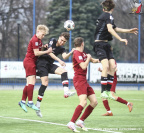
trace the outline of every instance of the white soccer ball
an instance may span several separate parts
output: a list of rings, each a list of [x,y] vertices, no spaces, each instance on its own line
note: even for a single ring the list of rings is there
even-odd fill
[[[65,28],[69,31],[74,29],[75,27],[75,25],[73,21],[72,20],[68,20],[64,22],[64,28]]]

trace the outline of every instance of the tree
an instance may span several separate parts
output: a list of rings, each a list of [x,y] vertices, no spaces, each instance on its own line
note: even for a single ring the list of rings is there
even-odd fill
[[[17,47],[18,43],[17,42],[18,38],[18,34],[17,29],[18,28],[17,23],[17,21],[18,17],[21,21],[20,26],[20,59],[23,60],[25,56],[27,48],[29,41],[33,34],[33,1],[27,0],[12,0],[6,1],[0,0],[0,31],[2,34],[2,40],[0,40],[0,55],[1,59],[12,60],[16,60],[17,58],[17,53],[18,49]],[[48,5],[48,1],[46,0],[42,0],[40,1],[36,0],[36,26],[39,24],[44,24],[46,23],[45,18],[46,6]]]
[[[73,20],[75,24],[75,28],[72,32],[72,43],[74,39],[74,38],[79,36],[84,38],[85,42],[85,51],[92,54],[93,55],[94,53],[92,49],[93,47],[94,37],[95,27],[95,23],[97,18],[102,11],[102,10],[99,5],[100,4],[100,0],[95,1],[89,0],[82,0],[76,1],[78,0],[73,0],[72,7],[72,20]],[[48,8],[49,14],[47,20],[48,27],[50,28],[50,33],[48,37],[49,39],[53,37],[58,38],[58,37],[62,32],[66,31],[63,27],[64,22],[69,19],[69,0],[62,1],[60,0],[53,0],[49,6]],[[66,49],[68,49],[68,45],[67,44]],[[73,47],[73,44],[72,45]]]

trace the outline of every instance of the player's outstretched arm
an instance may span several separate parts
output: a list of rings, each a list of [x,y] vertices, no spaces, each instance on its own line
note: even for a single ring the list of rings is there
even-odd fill
[[[39,51],[39,49],[33,49],[35,56],[40,56],[46,54],[50,54],[52,52],[52,48],[47,49],[49,50],[43,51]]]
[[[115,30],[116,32],[123,33],[133,33],[137,35],[138,33],[138,28],[126,29],[116,27]]]
[[[62,56],[64,60],[68,59],[73,52],[74,52],[75,48],[74,48],[68,53],[64,52],[62,55]]]
[[[109,33],[115,37],[120,41],[125,43],[126,46],[128,42],[127,39],[123,39],[118,35],[114,29],[113,30],[112,24],[107,24],[107,28]]]
[[[89,60],[93,63],[99,63],[100,62],[99,59],[92,58]]]
[[[66,66],[65,62],[64,62],[52,53],[49,54],[51,57],[52,58],[60,63],[61,66]]]

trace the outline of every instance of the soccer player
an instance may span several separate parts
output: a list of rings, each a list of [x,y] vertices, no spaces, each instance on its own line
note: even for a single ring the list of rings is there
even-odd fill
[[[119,28],[115,25],[113,16],[112,15],[115,5],[113,1],[114,0],[104,0],[106,1],[102,2],[103,10],[104,11],[99,17],[96,24],[95,37],[94,48],[93,46],[94,51],[101,62],[103,69],[102,68],[101,79],[101,97],[104,98],[108,98],[108,96],[110,93],[111,86],[113,82],[115,70],[116,67],[115,62],[112,51],[111,50],[111,45],[107,42],[110,41],[114,38],[111,37],[113,36],[120,41],[125,43],[126,46],[128,42],[127,39],[122,39],[117,33],[117,32],[126,33],[132,33],[137,34],[138,32],[138,28],[126,29]],[[108,82],[109,81],[111,82]]]
[[[77,94],[79,98],[80,103],[79,104],[76,108],[70,122],[67,125],[67,127],[75,132],[79,132],[76,128],[75,126],[75,121],[76,123],[76,125],[82,128],[82,130],[87,131],[88,131],[86,127],[85,129],[84,122],[84,120],[91,114],[93,110],[97,105],[98,103],[95,94],[94,90],[91,87],[88,83],[86,77],[87,71],[87,67],[90,61],[94,63],[96,63],[100,61],[97,59],[92,58],[90,54],[85,54],[87,53],[83,52],[84,50],[84,39],[80,37],[76,37],[78,38],[75,38],[74,43],[75,48],[76,48],[73,54],[73,60],[74,76],[73,80],[74,86],[77,92]],[[90,104],[89,104],[80,118],[77,122],[76,121],[78,119],[81,114],[83,109],[86,107],[87,103],[87,98],[90,102]]]
[[[49,49],[45,51],[41,51],[41,47],[43,47],[41,39],[45,38],[44,37],[49,31],[48,27],[44,25],[38,25],[37,28],[36,33],[31,39],[28,45],[27,52],[24,60],[23,63],[25,70],[26,74],[26,78],[27,82],[25,87],[24,87],[22,96],[22,100],[18,103],[21,108],[26,112],[27,112],[27,109],[25,105],[27,97],[28,97],[28,101],[27,106],[35,110],[40,110],[34,105],[33,100],[33,93],[34,87],[36,80],[36,63],[38,56],[45,54],[48,54],[52,52],[52,48],[49,48]],[[48,46],[47,44],[43,46],[45,47]]]
[[[68,32],[64,32],[59,36],[58,40],[54,38],[50,39],[49,44],[48,42],[49,47],[52,47],[53,52],[48,55],[46,54],[39,57],[37,61],[37,76],[40,76],[42,84],[41,85],[39,89],[38,94],[36,106],[40,109],[40,104],[43,98],[44,94],[45,91],[48,85],[48,73],[61,75],[61,80],[63,85],[64,91],[64,97],[66,98],[75,94],[75,92],[73,92],[69,91],[69,84],[67,72],[64,68],[60,67],[55,64],[54,63],[55,60],[59,62],[61,66],[65,66],[66,64],[61,59],[56,56],[61,55],[63,59],[68,59],[73,52],[74,51],[74,47],[69,53],[66,53],[66,51],[64,47],[63,47],[69,39],[69,34]],[[36,112],[37,116],[42,117],[41,111],[39,110],[37,111]]]
[[[120,97],[115,96],[115,92],[117,81],[117,76],[116,71],[115,71],[113,83],[110,91],[111,92],[109,96],[109,98],[113,100],[124,104],[128,106],[129,110],[129,112],[131,112],[133,108],[133,103],[128,102]],[[107,99],[103,99],[102,97],[103,104],[104,106],[107,111],[108,112],[102,115],[103,116],[113,116],[113,114],[110,109],[109,104]],[[98,71],[102,72],[101,68],[99,68]]]

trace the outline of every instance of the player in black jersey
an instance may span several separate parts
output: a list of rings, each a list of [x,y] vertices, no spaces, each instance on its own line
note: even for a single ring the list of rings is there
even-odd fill
[[[107,99],[110,95],[111,99],[114,99],[111,94],[110,90],[113,83],[114,75],[116,66],[113,54],[111,50],[111,45],[107,42],[113,40],[112,35],[120,41],[125,43],[126,46],[128,42],[127,39],[122,39],[117,33],[117,32],[126,33],[132,33],[137,34],[138,32],[138,28],[126,29],[119,28],[115,25],[113,16],[112,15],[115,5],[113,1],[114,0],[104,0],[106,1],[102,2],[103,11],[104,11],[99,17],[97,20],[96,24],[95,37],[94,47],[93,48],[97,56],[101,62],[103,69],[102,68],[101,79],[101,97]]]
[[[59,58],[57,56],[61,54],[63,58],[64,59],[65,59],[69,58],[72,53],[73,53],[74,49],[74,48],[68,53],[66,53],[66,51],[64,47],[63,47],[69,39],[69,33],[67,32],[63,32],[59,37],[57,41],[55,38],[50,39],[49,43],[48,44],[48,48],[51,47],[52,47],[53,52],[50,54],[49,55],[47,54],[40,56],[37,61],[37,76],[40,76],[41,80],[42,83],[38,93],[37,103],[36,106],[40,109],[40,104],[43,98],[44,94],[45,91],[48,85],[48,73],[61,75],[61,78],[64,90],[64,97],[66,98],[75,94],[75,92],[73,92],[69,91],[68,84],[69,81],[68,80],[67,72],[64,68],[60,67],[55,64],[54,65],[54,61],[58,61],[62,67],[63,66],[67,65]],[[36,114],[40,117],[42,117],[40,110],[38,111],[36,111]]]

